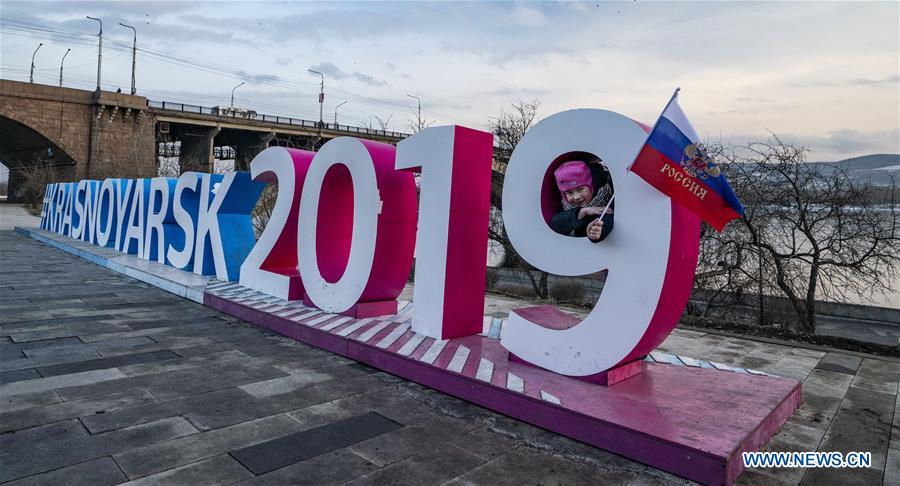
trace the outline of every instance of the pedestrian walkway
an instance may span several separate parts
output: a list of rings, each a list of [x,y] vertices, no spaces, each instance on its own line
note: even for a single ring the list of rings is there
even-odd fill
[[[119,484],[182,484],[203,482],[250,484],[374,484],[684,484],[679,478],[528,425],[340,357],[258,329],[246,323],[11,232],[0,232],[0,482],[15,484]],[[897,402],[900,362],[876,357],[783,346],[677,329],[659,351],[802,379],[804,403],[768,446],[772,450],[809,451],[872,451],[873,469],[747,470],[737,484],[882,484],[895,484],[900,475],[900,415]],[[499,316],[522,302],[491,296],[486,307]]]
[[[15,226],[26,227],[37,227],[40,223],[40,218],[32,215],[26,210],[22,204],[0,202],[0,230],[13,230]]]

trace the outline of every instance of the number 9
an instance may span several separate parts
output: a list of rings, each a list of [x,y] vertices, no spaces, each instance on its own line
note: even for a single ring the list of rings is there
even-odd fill
[[[539,269],[559,275],[580,276],[608,269],[606,282],[595,307],[583,321],[567,329],[550,329],[513,311],[503,330],[501,344],[519,358],[532,364],[564,375],[587,377],[644,356],[661,343],[677,324],[690,295],[699,248],[699,219],[681,208],[633,174],[625,176],[626,169],[646,139],[646,132],[638,123],[621,115],[604,110],[584,109],[562,112],[545,119],[527,132],[511,156],[503,187],[503,219],[509,239],[520,256]],[[616,229],[601,243],[595,244],[584,238],[574,238],[554,233],[544,219],[541,195],[549,164],[560,156],[572,152],[588,152],[601,158],[616,181]]]

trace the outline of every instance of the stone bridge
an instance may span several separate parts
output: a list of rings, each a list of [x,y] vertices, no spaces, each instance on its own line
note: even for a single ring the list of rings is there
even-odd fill
[[[408,134],[276,116],[252,114],[186,104],[153,101],[143,97],[105,91],[89,91],[0,79],[0,161],[9,168],[9,200],[24,199],[27,179],[46,182],[113,177],[152,177],[160,174],[160,160],[178,157],[177,171],[193,170],[211,171],[216,154],[235,159],[236,169],[245,169],[254,156],[270,144],[314,150],[327,140],[339,136],[352,136],[395,144]]]

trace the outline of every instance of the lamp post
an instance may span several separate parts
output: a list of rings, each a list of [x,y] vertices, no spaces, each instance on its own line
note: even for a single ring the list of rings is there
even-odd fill
[[[64,55],[61,60],[60,64],[59,83],[59,87],[62,87],[63,83],[63,67],[64,61],[66,57],[71,50],[69,47]]]
[[[334,124],[337,125],[338,121],[337,115],[337,111],[339,107],[349,102],[347,101],[345,101],[335,106],[334,111]]]
[[[237,88],[245,84],[245,82],[241,82],[241,83],[237,85],[232,89],[231,96],[231,102],[230,107],[233,108],[234,106],[234,93]]]
[[[31,64],[29,80],[30,83],[33,83],[33,73],[35,66],[34,62],[35,56],[37,52],[41,47],[44,43],[40,43],[37,47],[33,53]]]
[[[102,19],[86,16],[87,19],[98,21],[100,26],[100,30],[98,36],[99,40],[98,49],[98,59],[97,82],[97,88],[98,94],[101,88],[101,78],[102,56]]]
[[[320,128],[323,123],[323,114],[324,92],[324,74],[318,71],[312,69],[308,69],[309,72],[320,75],[321,79],[320,88],[319,100],[320,108],[320,122],[319,120]]]
[[[417,96],[407,94],[407,96],[416,99],[418,104],[418,117],[417,124],[418,132],[422,130],[421,106],[421,99]]]
[[[134,38],[133,38],[132,61],[131,86],[131,90],[130,94],[135,96],[136,92],[136,80],[135,76],[136,58],[136,30],[134,27],[120,22],[119,25],[133,30]]]

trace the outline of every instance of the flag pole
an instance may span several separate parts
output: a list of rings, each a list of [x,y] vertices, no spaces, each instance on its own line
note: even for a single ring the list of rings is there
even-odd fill
[[[639,151],[636,153],[631,163],[627,166],[624,174],[620,178],[617,184],[613,186],[613,190],[615,191],[617,186],[621,184],[626,176],[630,173],[631,168],[636,161],[641,151],[646,144],[652,134],[655,130],[660,120],[673,101],[675,100],[680,90],[680,87],[676,87],[675,91],[665,106],[651,129],[647,134],[647,136],[641,146]],[[614,191],[613,195],[605,206],[598,219],[602,219],[608,211],[615,197],[615,193]]]
[[[642,148],[646,144],[653,132],[657,127],[661,118],[666,111],[675,99],[680,91],[680,87],[676,87],[675,91],[661,112],[653,126],[649,132],[648,132],[644,142],[641,147]],[[631,163],[627,166],[626,170],[626,174],[628,173],[640,154],[640,150],[635,155]]]

